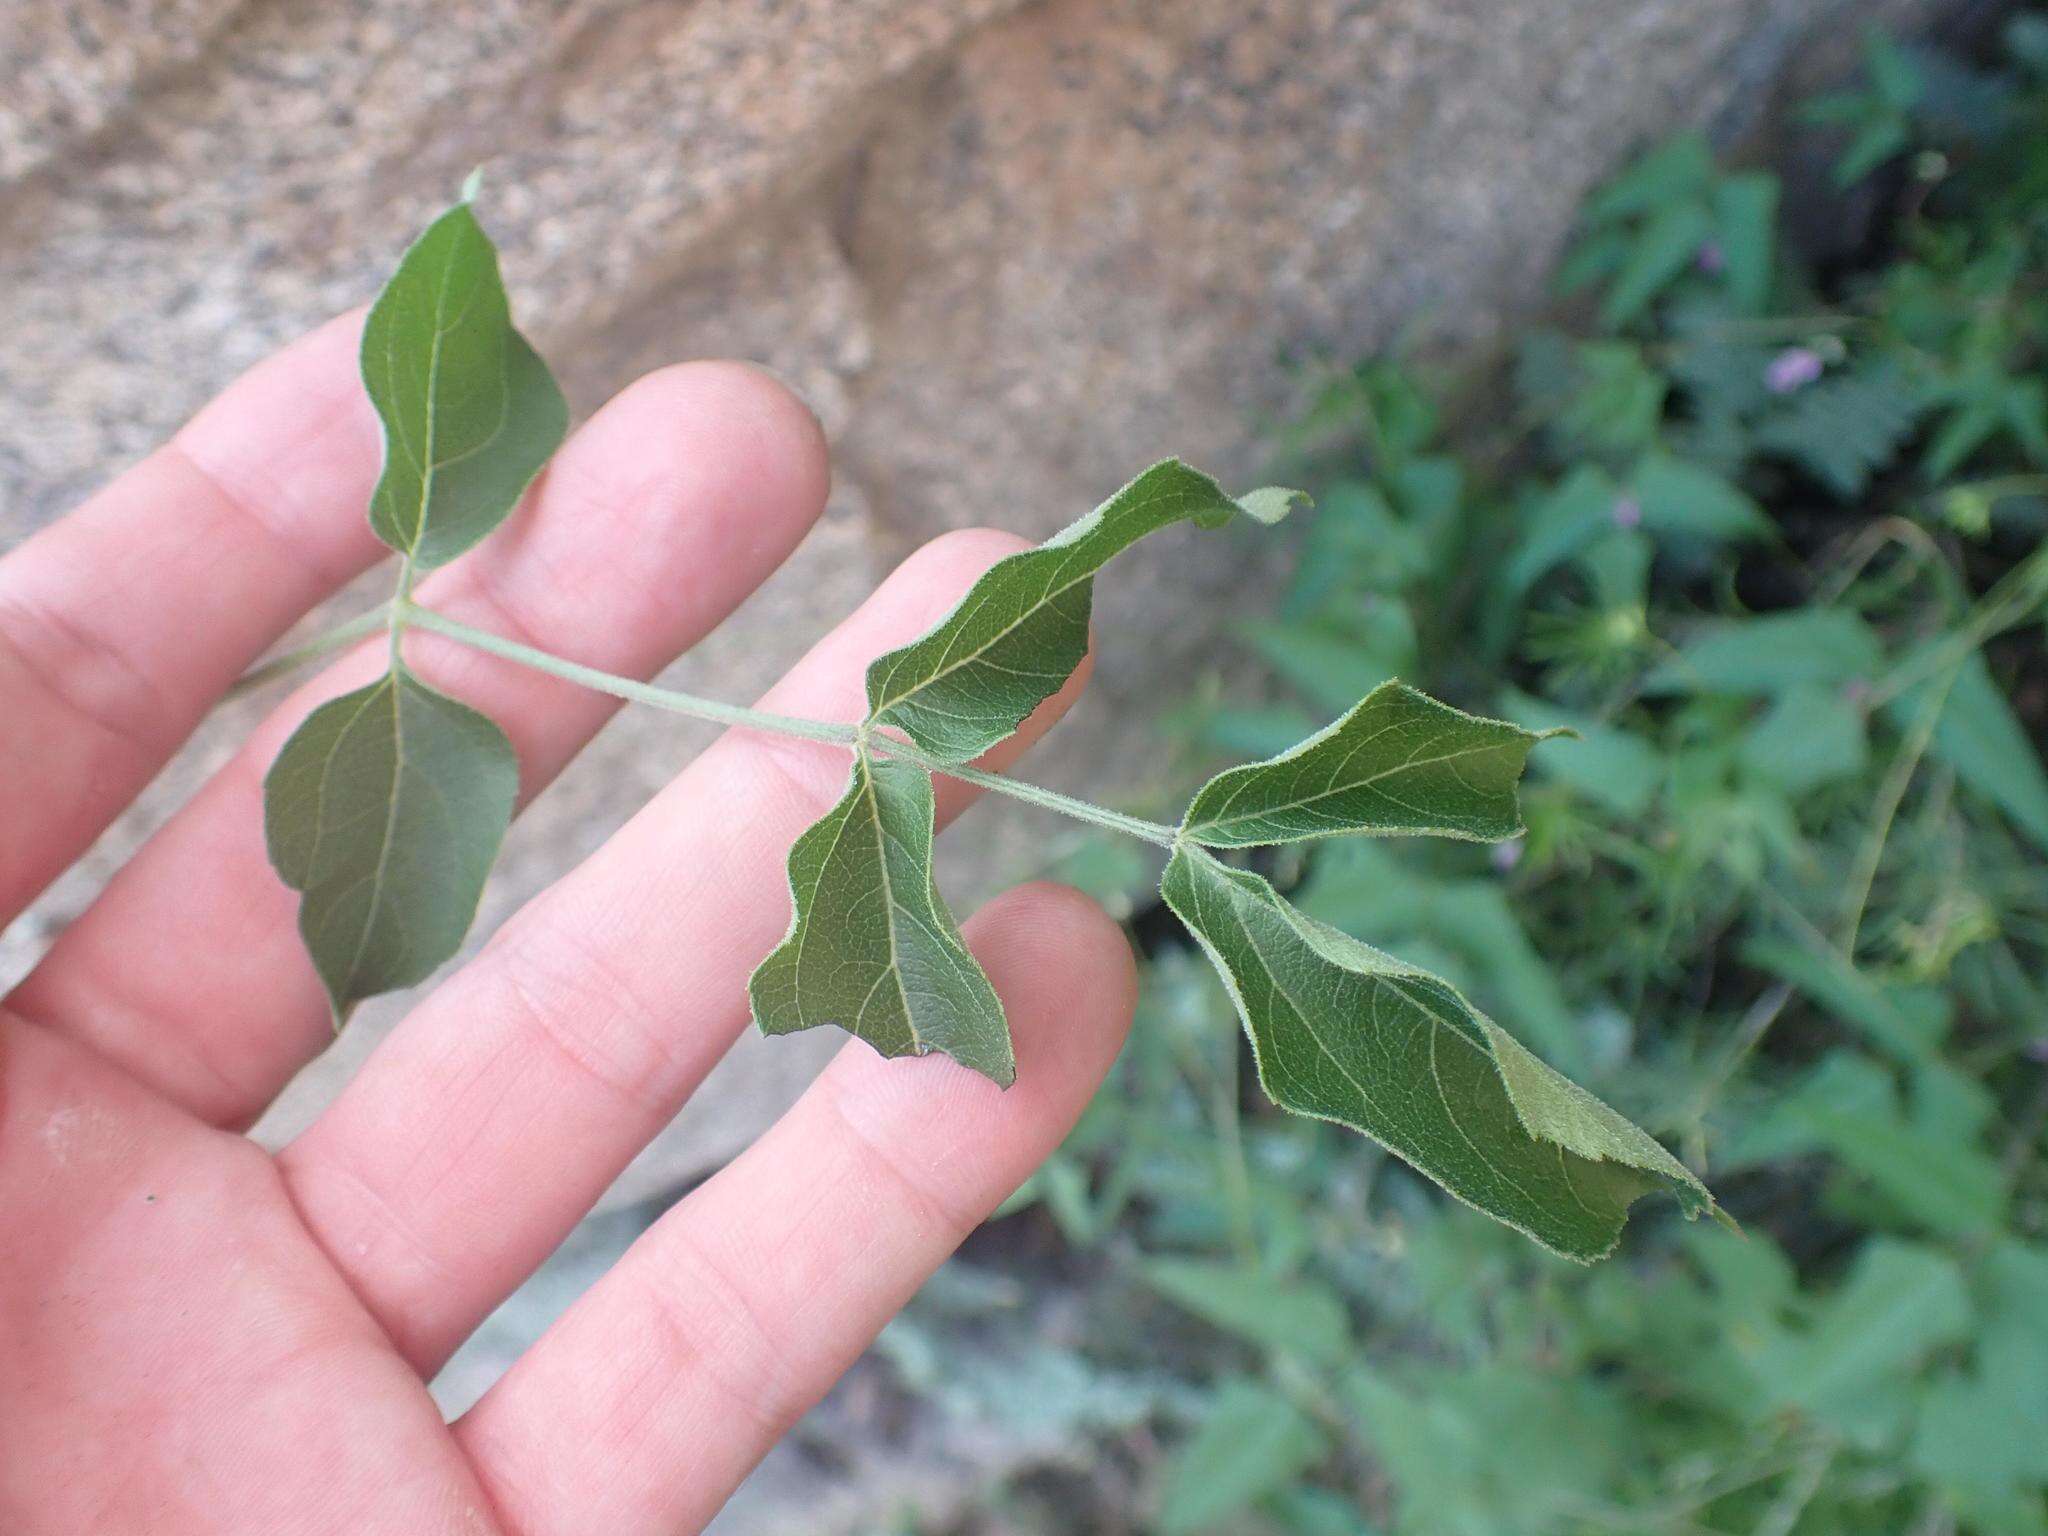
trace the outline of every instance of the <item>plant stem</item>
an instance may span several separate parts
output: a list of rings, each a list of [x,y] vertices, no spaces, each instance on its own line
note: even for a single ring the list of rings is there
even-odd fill
[[[618,698],[731,727],[751,728],[849,748],[865,745],[883,754],[912,762],[930,771],[1162,846],[1173,845],[1175,828],[1127,815],[1039,786],[973,767],[937,761],[904,740],[866,735],[859,726],[775,714],[712,700],[610,674],[461,623],[406,601],[401,604],[405,622],[530,668]]]
[[[961,764],[948,764],[931,759],[907,743],[893,738],[872,738],[871,745],[884,754],[909,760],[935,773],[946,776],[1170,849],[1176,839],[1175,827],[1134,817],[1038,785]]]
[[[603,672],[445,617],[407,601],[405,617],[411,624],[527,667],[621,699],[728,726],[745,726],[837,745],[853,746],[857,732],[852,726],[782,716],[710,700]]]
[[[1926,679],[1967,660],[1970,654],[1996,635],[2030,621],[2048,602],[2048,545],[2043,545],[2008,571],[1976,605],[1956,631],[1920,652],[1874,686],[1866,703],[1871,709],[1885,704]]]
[[[389,619],[388,642],[390,668],[396,673],[402,665],[401,649],[404,632],[414,611],[410,600],[416,574],[412,558],[407,556],[401,560],[395,592],[387,607]]]
[[[304,666],[386,628],[392,606],[386,602],[254,667],[237,680],[224,697],[228,700],[243,697]]]
[[[1860,927],[1894,821],[1906,793],[1930,744],[1957,674],[1953,666],[1927,697],[1902,749],[1879,789],[1873,821],[1854,866],[1838,946],[1843,957],[1853,965]]]

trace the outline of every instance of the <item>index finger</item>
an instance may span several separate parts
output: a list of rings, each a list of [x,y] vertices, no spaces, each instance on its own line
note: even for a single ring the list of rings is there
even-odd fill
[[[318,602],[375,561],[381,550],[362,515],[381,456],[379,429],[355,375],[360,311],[323,325],[244,375],[158,451],[0,561],[0,805],[35,810],[12,818],[0,843],[0,926],[9,920],[80,854],[147,783],[250,662]]]

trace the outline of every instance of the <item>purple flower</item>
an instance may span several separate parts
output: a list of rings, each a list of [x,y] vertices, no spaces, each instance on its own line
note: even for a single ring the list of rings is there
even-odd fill
[[[1775,394],[1788,394],[1813,383],[1821,376],[1825,363],[1816,351],[1803,345],[1785,348],[1770,361],[1765,373],[1766,386]]]
[[[1626,530],[1638,528],[1642,521],[1642,509],[1638,500],[1632,495],[1624,494],[1614,502],[1611,511],[1612,522],[1619,528]]]
[[[1717,241],[1708,240],[1699,248],[1696,259],[1698,269],[1703,273],[1710,275],[1718,275],[1725,271],[1726,259],[1723,249]]]
[[[1509,841],[1496,844],[1490,851],[1490,861],[1495,871],[1503,875],[1511,872],[1520,863],[1524,850],[1524,839],[1518,837]]]

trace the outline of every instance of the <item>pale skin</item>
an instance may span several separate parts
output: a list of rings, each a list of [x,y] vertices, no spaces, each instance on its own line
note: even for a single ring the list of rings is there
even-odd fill
[[[0,1532],[660,1536],[697,1530],[953,1248],[1056,1146],[1108,1069],[1130,1021],[1135,975],[1120,931],[1084,897],[1044,884],[1010,892],[965,926],[1009,1013],[1020,1070],[1007,1093],[941,1058],[887,1062],[856,1041],[750,1150],[671,1209],[472,1410],[446,1424],[423,1384],[482,1318],[540,1263],[748,1025],[745,978],[788,923],[785,852],[844,784],[844,749],[735,729],[702,754],[600,850],[538,897],[410,1011],[330,1108],[273,1156],[242,1132],[330,1035],[327,1008],[262,845],[261,775],[312,706],[376,675],[380,640],[305,683],[143,848],[0,1007]],[[12,919],[124,808],[241,673],[309,609],[380,556],[362,516],[381,451],[354,368],[355,315],[338,320],[251,371],[158,452],[0,562],[0,924]],[[420,585],[425,606],[612,672],[647,677],[708,632],[790,552],[822,509],[829,471],[816,423],[780,384],[740,364],[687,364],[641,378],[580,427],[501,534]],[[865,662],[925,629],[1017,538],[981,531],[951,534],[918,552],[792,669],[761,707],[833,721],[858,718]],[[544,790],[617,702],[416,630],[405,653],[425,679],[495,717],[518,749],[524,799]],[[1007,764],[1064,711],[1080,678],[983,765]],[[940,780],[940,820],[959,814],[971,786]]]

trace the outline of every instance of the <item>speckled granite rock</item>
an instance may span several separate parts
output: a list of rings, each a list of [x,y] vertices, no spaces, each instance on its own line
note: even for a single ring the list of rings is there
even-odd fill
[[[1258,467],[1250,425],[1287,397],[1290,356],[1355,353],[1408,328],[1475,337],[1534,297],[1581,190],[1635,143],[1684,119],[1736,134],[1768,106],[1785,64],[1816,38],[1839,50],[1857,17],[1937,11],[1928,0],[961,0],[462,1],[427,11],[395,0],[11,0],[0,30],[0,544],[22,536],[142,451],[241,367],[320,317],[368,296],[405,237],[479,159],[490,162],[486,217],[504,244],[523,315],[585,410],[637,371],[685,355],[737,352],[775,365],[815,403],[836,441],[839,490],[819,536],[677,677],[733,697],[760,686],[906,548],[939,529],[978,520],[1044,533],[1168,449],[1242,477]],[[1055,782],[1141,783],[1149,765],[1143,715],[1202,663],[1224,619],[1258,596],[1228,544],[1166,538],[1106,582],[1098,692],[1039,770]],[[519,829],[483,926],[595,844],[696,746],[671,720],[627,716]],[[619,1192],[638,1199],[725,1157],[801,1082],[829,1041],[751,1045]],[[109,865],[221,754],[232,720],[209,732],[82,869],[0,944],[0,982],[18,973]],[[382,1008],[297,1086],[271,1132],[303,1119],[393,1010]],[[968,825],[979,868],[1027,864],[1031,825],[981,810]]]

